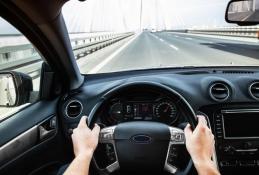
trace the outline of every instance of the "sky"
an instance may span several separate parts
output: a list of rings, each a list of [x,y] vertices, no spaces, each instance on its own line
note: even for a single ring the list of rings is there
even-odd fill
[[[89,0],[82,2],[75,0],[70,0],[63,7],[62,12],[69,32],[97,32],[102,31],[115,32],[134,31],[142,29],[168,30],[179,29],[184,29],[194,27],[210,27],[225,26],[230,25],[225,22],[224,17],[225,11],[228,1],[229,0]],[[0,34],[19,33],[15,29],[0,17]]]
[[[195,26],[200,27],[206,27],[225,26],[230,25],[225,22],[224,16],[228,0],[88,0],[84,2],[73,0],[66,3],[63,9],[64,17],[68,27],[69,31],[132,31],[141,29],[154,29],[159,30],[168,29],[166,30],[177,29],[190,28]],[[141,1],[142,3],[142,11],[141,8]]]

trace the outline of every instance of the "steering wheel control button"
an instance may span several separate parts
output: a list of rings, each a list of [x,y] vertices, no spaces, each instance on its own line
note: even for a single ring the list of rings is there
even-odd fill
[[[171,137],[171,142],[176,143],[180,143],[184,144],[185,140],[185,138],[183,130],[178,128],[173,127],[169,127],[170,132],[171,136],[170,139]]]
[[[174,142],[184,142],[184,134],[180,133],[173,133],[171,136],[171,140]]]
[[[104,128],[102,129],[99,135],[99,139],[100,143],[105,143],[105,141],[113,140],[113,137],[115,126],[111,127]]]
[[[170,148],[168,158],[167,163],[171,165],[175,165],[176,162],[178,157],[177,148],[172,145]]]
[[[100,157],[103,159],[96,159],[97,166],[101,169],[99,170],[111,173],[120,168],[118,161],[115,145],[114,137],[114,133],[116,126],[110,126],[112,127],[108,127],[101,129],[99,136],[99,143],[100,143],[97,148],[96,151],[97,158]]]
[[[173,127],[169,127],[170,133],[170,140],[168,149],[167,156],[164,169],[170,173],[174,175],[177,171],[185,168],[184,165],[187,165],[189,160],[188,152],[187,151],[185,145],[185,139],[184,132],[182,129]]]
[[[114,148],[113,144],[107,143],[109,144],[105,144],[105,146],[106,150],[105,148],[107,159],[108,157],[108,163],[111,164],[115,162],[116,161],[116,157]]]
[[[102,133],[101,137],[104,139],[105,139],[109,140],[113,138],[113,134],[109,133]]]

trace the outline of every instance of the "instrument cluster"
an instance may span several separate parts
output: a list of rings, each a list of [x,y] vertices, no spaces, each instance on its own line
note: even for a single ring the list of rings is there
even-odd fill
[[[176,122],[178,118],[178,109],[176,104],[172,99],[165,97],[159,97],[161,98],[153,99],[126,99],[120,98],[112,99],[109,105],[108,106],[108,115],[109,116],[105,117],[106,122],[105,123],[109,125],[114,125],[122,122],[131,121],[156,121],[168,124],[172,124]]]

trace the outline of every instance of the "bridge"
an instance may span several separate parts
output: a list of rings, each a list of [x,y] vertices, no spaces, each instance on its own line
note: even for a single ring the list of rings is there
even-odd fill
[[[117,33],[98,33],[90,33],[70,34],[71,42],[75,57],[82,73],[87,74],[100,73],[138,69],[162,68],[166,67],[203,66],[236,66],[240,65],[253,66],[259,66],[259,41],[258,39],[259,27],[221,27],[219,28],[195,28],[183,30],[174,30],[154,32],[149,31]],[[42,61],[34,47],[30,44],[19,44],[0,47],[0,70],[11,70],[23,72],[29,74],[33,79],[34,91],[39,91],[39,86],[40,78],[39,78]],[[1,118],[5,117],[18,110],[23,107],[16,108],[0,108]],[[0,36],[0,41],[8,40],[12,37],[20,40],[21,36],[9,36]]]

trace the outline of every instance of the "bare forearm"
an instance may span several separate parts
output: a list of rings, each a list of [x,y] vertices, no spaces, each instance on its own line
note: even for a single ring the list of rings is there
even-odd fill
[[[203,162],[199,163],[198,162],[193,164],[195,165],[195,166],[199,175],[220,175],[219,171],[217,169],[215,164],[211,161],[209,161],[202,163]]]
[[[88,175],[89,171],[89,169],[91,158],[93,156],[89,155],[79,155],[81,156],[77,156],[72,162],[64,174],[65,175]]]

